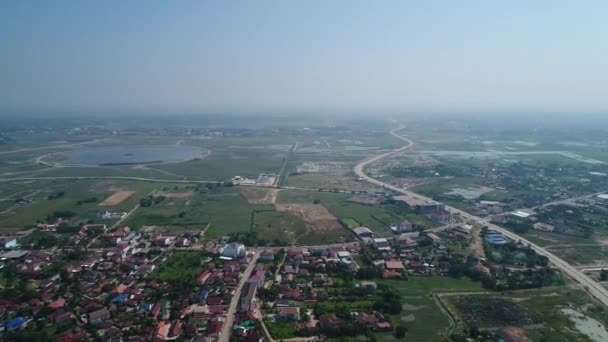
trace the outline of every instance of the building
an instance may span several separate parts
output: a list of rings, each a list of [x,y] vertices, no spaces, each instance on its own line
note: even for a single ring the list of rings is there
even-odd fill
[[[421,198],[416,196],[403,195],[393,197],[393,200],[420,214],[428,214],[437,211],[441,211],[445,210],[445,205],[441,203],[434,201]]]
[[[400,273],[404,271],[405,271],[405,267],[401,261],[394,260],[390,260],[385,262],[385,269],[390,271],[394,271]]]
[[[373,245],[376,249],[381,250],[386,250],[390,249],[390,245],[387,239],[385,238],[377,238],[373,239]]]
[[[89,323],[92,324],[99,324],[109,319],[110,319],[110,313],[108,309],[107,308],[103,308],[89,313]]]
[[[222,252],[222,256],[227,257],[233,258],[237,258],[245,255],[245,247],[243,244],[237,243],[231,243],[224,247],[224,248]]]
[[[363,239],[368,239],[373,237],[373,233],[369,228],[365,227],[357,227],[353,229],[353,231],[358,238]]]
[[[414,228],[413,224],[410,222],[406,220],[392,225],[390,227],[393,231],[397,233],[401,233],[412,232]]]
[[[17,242],[17,237],[13,236],[0,236],[0,248],[7,249],[13,249],[18,247],[19,246]]]
[[[487,234],[485,235],[485,239],[488,243],[498,245],[506,244],[508,241],[502,234],[496,233],[490,233],[492,234]]]
[[[274,261],[275,257],[275,253],[274,250],[270,249],[267,249],[263,251],[260,256],[260,260],[267,261]]]
[[[249,311],[255,297],[257,290],[257,284],[253,282],[247,282],[243,287],[239,301],[239,309],[238,307],[239,312],[244,312]]]
[[[555,230],[555,227],[552,225],[540,222],[538,222],[533,225],[533,227],[534,229],[543,231],[552,232]]]
[[[296,320],[294,321],[300,320],[300,307],[288,306],[286,307],[279,307],[277,308],[277,312],[275,316],[275,319],[280,320]]]

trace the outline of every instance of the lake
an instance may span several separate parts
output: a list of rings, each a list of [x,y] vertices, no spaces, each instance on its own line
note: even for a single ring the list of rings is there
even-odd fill
[[[164,162],[171,162],[188,160],[203,156],[202,149],[185,146],[158,146],[156,147],[110,147],[90,148],[80,149],[64,153],[68,158],[62,162],[65,164],[90,165],[111,165],[140,164]]]

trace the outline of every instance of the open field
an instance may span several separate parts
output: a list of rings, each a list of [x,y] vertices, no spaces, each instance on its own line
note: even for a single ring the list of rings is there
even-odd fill
[[[261,188],[257,187],[252,187],[242,186],[238,188],[245,197],[250,204],[271,204],[276,202],[276,199],[280,190],[276,189]]]
[[[276,204],[275,206],[279,212],[289,212],[301,218],[305,222],[308,233],[301,239],[300,243],[307,242],[319,242],[344,241],[348,239],[352,239],[352,237],[338,222],[335,216],[330,213],[322,204],[302,203],[297,204]]]
[[[117,191],[100,203],[101,206],[114,206],[119,204],[135,193],[134,191]]]
[[[115,211],[129,211],[135,206],[141,197],[156,189],[166,186],[172,186],[172,184],[167,184],[144,182],[130,182],[119,180],[45,180],[39,181],[16,182],[16,184],[4,183],[7,192],[12,192],[16,185],[21,189],[17,197],[24,199],[18,203],[13,200],[13,204],[0,215],[0,226],[7,227],[29,227],[38,222],[52,221],[55,217],[66,216],[61,213],[70,213],[69,217],[61,217],[69,220],[70,224],[86,223],[90,221],[98,222],[97,213],[102,210]],[[111,189],[123,189],[134,194],[114,205],[99,206],[99,201],[110,196],[115,192]],[[111,223],[111,221],[105,221],[105,223]]]
[[[302,236],[308,233],[308,229],[304,221],[299,217],[293,213],[270,210],[265,210],[263,211],[255,212],[252,231],[257,233],[259,237],[266,241],[270,241],[275,245],[282,245],[291,244],[297,241]]]

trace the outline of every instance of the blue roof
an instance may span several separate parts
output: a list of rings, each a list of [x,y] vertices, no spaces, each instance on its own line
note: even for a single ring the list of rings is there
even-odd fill
[[[25,317],[18,317],[16,318],[6,322],[5,324],[5,328],[11,330],[9,329],[14,329],[19,327],[25,323],[26,321]]]
[[[143,303],[142,303],[138,305],[138,307],[139,309],[147,312],[151,310],[153,306],[153,304]]]
[[[203,289],[199,291],[197,295],[199,299],[204,299],[208,296],[209,290],[205,289]]]
[[[128,295],[126,294],[121,294],[112,299],[112,302],[118,302],[123,303],[127,301],[128,297]]]

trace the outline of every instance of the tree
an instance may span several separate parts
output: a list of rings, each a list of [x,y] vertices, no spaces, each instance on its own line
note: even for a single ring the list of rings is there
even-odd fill
[[[320,204],[320,200],[318,199],[314,199],[313,202],[313,204]]]
[[[601,281],[605,281],[608,280],[608,269],[602,269],[600,272],[600,279]]]
[[[395,337],[399,339],[400,339],[404,338],[407,332],[407,328],[403,325],[397,325],[395,329]]]

